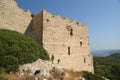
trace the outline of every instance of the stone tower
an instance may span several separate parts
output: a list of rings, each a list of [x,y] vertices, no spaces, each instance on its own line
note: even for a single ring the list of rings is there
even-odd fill
[[[44,10],[43,11],[33,18],[27,30],[26,29],[26,34],[30,36],[43,46],[48,52],[51,55],[49,56],[54,55],[54,63],[60,64],[64,69],[73,69],[75,71],[88,71],[93,72],[93,58],[91,54],[90,53],[89,43],[88,38],[88,28],[86,26],[79,23],[75,21],[71,21],[66,18],[63,18],[59,16],[55,16],[51,14]]]
[[[88,34],[87,27],[75,21],[71,21],[66,18],[63,18],[59,16],[55,16],[49,13],[44,10],[32,19],[31,14],[29,11],[25,12],[16,5],[18,4],[14,1],[16,0],[0,0],[0,29],[7,29],[14,30],[20,32],[24,34],[24,33],[28,35],[34,39],[39,43],[47,50],[50,55],[54,55],[55,59],[54,58],[54,63],[57,64],[59,63],[63,68],[68,69],[72,69],[78,71],[88,71],[93,72],[93,58],[91,54],[90,53],[88,38]]]

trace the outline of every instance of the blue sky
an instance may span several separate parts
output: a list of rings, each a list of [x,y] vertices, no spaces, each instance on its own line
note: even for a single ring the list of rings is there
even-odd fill
[[[55,15],[59,15],[64,17],[68,17],[71,20],[75,20],[84,24],[88,26],[89,30],[89,34],[90,46],[91,50],[115,49],[120,49],[120,0],[16,0],[20,8],[22,8],[24,10],[30,10],[32,13],[37,14],[42,10],[44,9],[51,13]]]

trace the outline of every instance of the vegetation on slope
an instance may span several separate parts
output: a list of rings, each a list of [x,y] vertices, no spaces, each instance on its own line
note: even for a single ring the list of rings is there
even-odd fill
[[[47,54],[46,50],[45,50],[36,42],[27,36],[24,35],[15,31],[5,30],[0,30],[0,67],[4,69],[6,72],[15,71],[18,69],[18,65],[26,63],[30,63],[38,59],[39,58],[43,59],[44,60],[48,60],[49,58],[48,54]]]
[[[103,78],[101,78],[103,77],[95,74],[91,74],[93,73],[85,71],[83,73],[83,78],[84,76],[85,80],[106,80]]]
[[[118,60],[120,59],[115,59],[116,55],[117,57],[118,58],[118,55],[120,54],[112,54],[114,55],[110,55],[110,57],[94,57],[94,74],[93,74],[89,72],[85,72],[87,71],[83,72],[83,77],[87,80],[106,80],[103,78],[106,78],[112,80],[119,80],[120,78],[119,74],[120,76],[120,60]]]
[[[94,57],[94,70],[96,75],[102,76],[107,78],[111,80],[119,80],[120,78],[119,74],[120,76],[120,60],[111,59],[106,57]]]
[[[2,76],[0,76],[0,80],[8,80],[8,79]]]
[[[110,55],[106,57],[114,59],[119,59],[120,61],[120,53],[113,53]]]

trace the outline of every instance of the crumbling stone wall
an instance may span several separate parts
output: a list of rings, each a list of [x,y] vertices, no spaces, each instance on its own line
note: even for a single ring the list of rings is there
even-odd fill
[[[63,68],[68,69],[72,69],[76,71],[84,71],[82,70],[93,72],[93,59],[91,54],[90,53],[88,38],[88,30],[86,26],[79,23],[75,21],[71,21],[66,18],[63,18],[59,16],[55,16],[49,13],[44,10],[32,19],[31,14],[29,11],[25,12],[18,7],[15,1],[16,0],[0,0],[0,29],[6,29],[15,30],[24,34],[24,33],[30,36],[43,46],[48,52],[51,55],[49,56],[54,55],[55,59],[54,58],[54,63],[59,63]]]
[[[49,13],[44,10],[42,12],[35,17],[34,16],[33,21],[30,26],[30,29],[31,27],[32,31],[27,30],[28,35],[32,36],[35,40],[42,44],[45,49],[47,50],[50,55],[54,55],[55,58],[54,63],[57,63],[59,59],[60,62],[59,63],[63,68],[68,69],[72,69],[76,71],[84,71],[82,70],[93,72],[93,59],[91,54],[90,53],[88,38],[88,30],[86,26],[79,23],[75,21],[71,21],[66,18],[63,18],[59,16],[55,16]]]
[[[19,32],[24,33],[26,30],[32,18],[31,16],[31,12],[29,11],[24,12],[23,10],[18,7],[16,1],[14,0],[0,0],[0,29],[6,29],[15,30]]]

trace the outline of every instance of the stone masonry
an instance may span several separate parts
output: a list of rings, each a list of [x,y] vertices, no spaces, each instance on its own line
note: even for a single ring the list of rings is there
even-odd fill
[[[54,63],[59,63],[63,68],[68,69],[72,69],[76,71],[88,71],[93,72],[93,58],[91,54],[90,53],[89,43],[88,38],[88,28],[86,26],[79,23],[75,21],[71,21],[66,18],[63,18],[59,16],[55,16],[51,14],[44,10],[36,16],[34,17],[29,26],[27,30],[26,29],[26,34],[30,36],[42,45],[47,50],[50,55],[54,55],[55,59],[54,58]]]
[[[79,23],[75,21],[71,21],[66,18],[63,18],[59,16],[55,16],[51,14],[44,10],[32,19],[31,14],[29,11],[25,12],[17,6],[15,0],[0,0],[0,29],[6,29],[15,30],[21,33],[28,35],[38,42],[40,44],[47,50],[51,57],[53,54],[55,58],[54,61],[54,63],[59,63],[65,69],[72,69],[76,71],[87,71],[94,72],[93,67],[93,58],[90,52],[88,37],[88,30],[86,26]]]
[[[31,16],[31,12],[29,11],[24,12],[23,10],[18,7],[15,1],[16,0],[0,0],[0,29],[6,29],[15,30],[19,32],[24,33],[30,22],[32,18]]]

